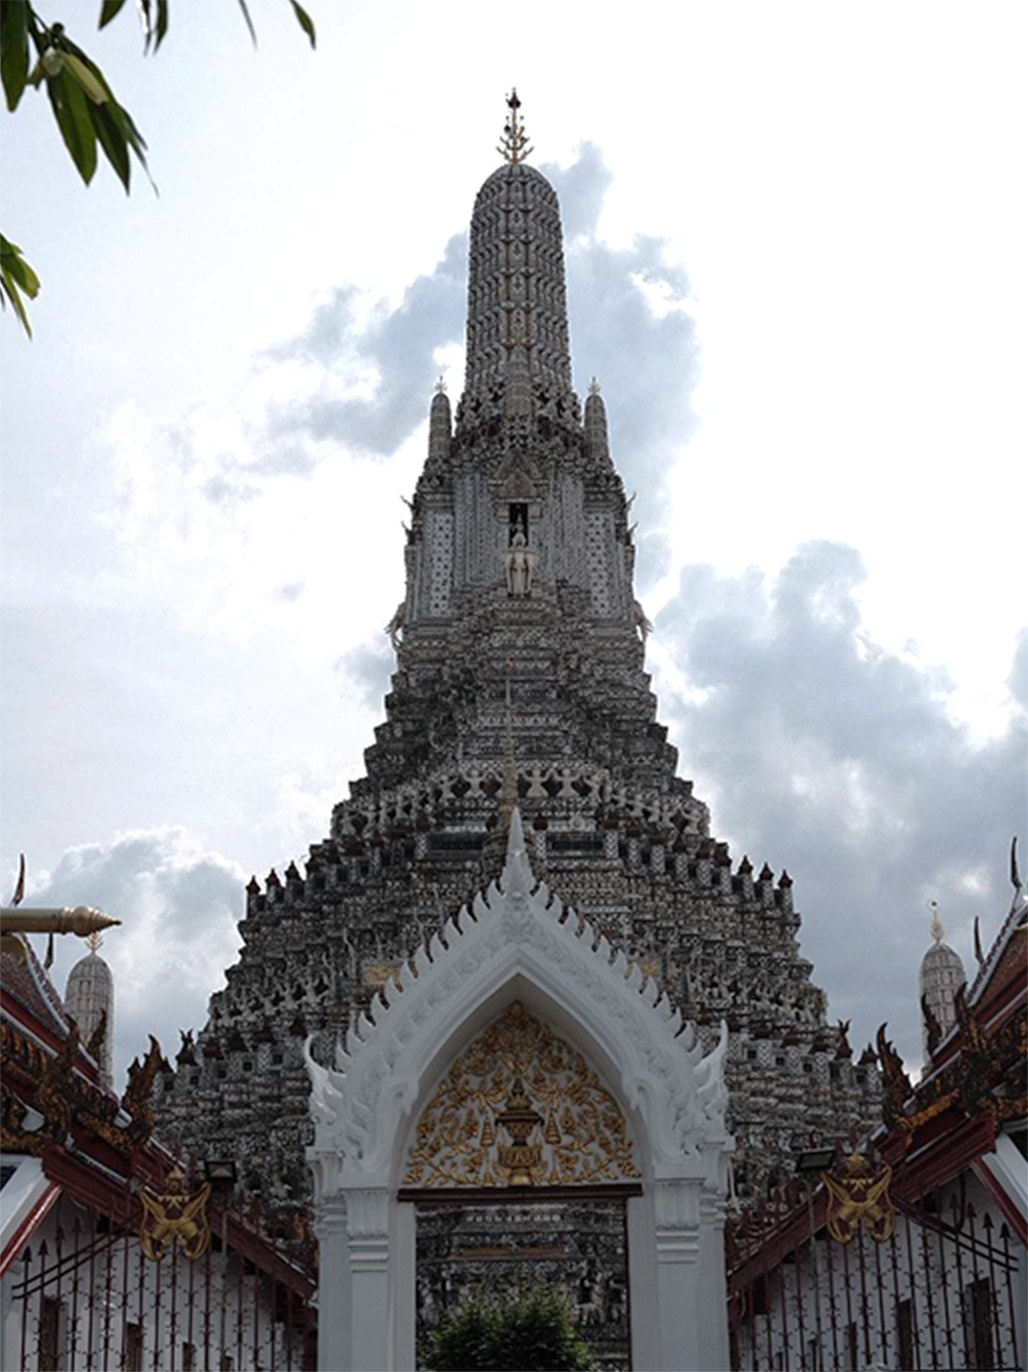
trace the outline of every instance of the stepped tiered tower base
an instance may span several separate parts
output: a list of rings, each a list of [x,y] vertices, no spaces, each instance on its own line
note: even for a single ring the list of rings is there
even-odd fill
[[[305,1034],[316,1033],[323,1058],[396,967],[500,869],[507,818],[516,802],[534,838],[533,866],[553,890],[661,984],[712,1044],[721,1017],[730,1027],[730,1127],[737,1138],[736,1187],[752,1192],[814,1142],[836,1137],[874,1117],[879,1088],[872,1055],[853,1062],[843,1026],[828,1027],[825,1000],[799,950],[790,879],[738,862],[711,836],[708,809],[680,777],[643,665],[647,624],[633,593],[634,554],[629,504],[609,453],[605,403],[594,385],[582,409],[571,387],[560,216],[555,192],[539,172],[516,160],[494,172],[479,192],[472,221],[465,391],[454,418],[442,390],[431,401],[428,460],[416,488],[406,554],[407,594],[390,625],[398,664],[376,741],[366,752],[367,773],[333,812],[330,837],[312,846],[304,875],[294,867],[248,887],[242,951],[196,1042],[185,1042],[159,1102],[164,1127],[202,1156],[238,1159],[241,1183],[271,1204],[301,1205],[306,1198],[307,1084],[300,1053]]]

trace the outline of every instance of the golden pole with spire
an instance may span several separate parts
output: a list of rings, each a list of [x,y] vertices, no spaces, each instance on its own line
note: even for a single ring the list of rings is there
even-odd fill
[[[47,933],[50,937],[50,952],[46,966],[52,961],[52,940],[54,935],[71,933],[82,938],[98,935],[100,930],[120,924],[120,920],[110,917],[94,907],[81,906],[73,908],[20,908],[24,895],[24,855],[22,855],[17,886],[10,906],[0,908],[0,949],[26,961],[25,946],[21,936],[28,933]]]

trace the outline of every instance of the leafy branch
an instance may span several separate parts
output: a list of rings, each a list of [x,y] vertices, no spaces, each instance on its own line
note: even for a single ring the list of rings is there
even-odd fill
[[[23,257],[20,249],[0,233],[0,300],[5,305],[9,301],[27,335],[31,338],[31,330],[21,292],[31,299],[35,297],[39,289],[38,277]]]
[[[16,111],[27,87],[38,89],[44,85],[57,126],[67,151],[85,184],[89,185],[98,166],[98,146],[129,193],[133,159],[137,160],[153,186],[146,160],[146,144],[129,112],[119,103],[98,65],[69,38],[62,23],[45,24],[28,0],[4,0],[0,5],[0,77],[8,110]],[[39,279],[17,247],[0,235],[0,305],[10,303],[24,330],[32,336],[22,295],[33,299],[39,291]],[[169,21],[169,0],[135,0],[144,36],[144,53],[157,52],[167,32]],[[299,24],[314,48],[316,37],[313,22],[297,0],[288,0]],[[123,8],[127,0],[102,0],[98,23],[100,30],[113,20]],[[247,27],[256,45],[256,34],[246,0],[238,0]]]

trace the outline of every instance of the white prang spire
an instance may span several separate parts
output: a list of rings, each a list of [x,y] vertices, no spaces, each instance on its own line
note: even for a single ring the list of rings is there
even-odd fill
[[[493,404],[512,417],[524,415],[534,404],[559,401],[570,405],[571,374],[562,225],[557,193],[543,174],[522,160],[530,150],[516,111],[520,104],[515,93],[511,98],[512,114],[501,150],[506,161],[479,188],[470,226],[468,303],[466,337],[465,421],[474,428]]]
[[[944,1038],[956,1020],[956,993],[966,981],[966,973],[960,955],[943,941],[944,931],[939,915],[937,902],[933,899],[927,902],[932,917],[930,931],[934,942],[923,957],[920,969],[919,980],[925,1060],[929,1061],[936,1045]]]
[[[73,966],[67,978],[64,1001],[66,1014],[77,1022],[81,1044],[88,1046],[100,1023],[102,1016],[106,1015],[104,1034],[96,1056],[101,1075],[109,1089],[113,1083],[113,1058],[114,984],[110,967],[97,951],[102,941],[99,934],[89,935],[90,952]]]

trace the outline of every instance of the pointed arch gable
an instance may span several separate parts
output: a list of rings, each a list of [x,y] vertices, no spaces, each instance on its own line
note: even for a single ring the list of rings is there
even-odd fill
[[[502,877],[446,924],[399,974],[348,1033],[345,1050],[337,1049],[335,1068],[321,1067],[305,1047],[316,1136],[312,1155],[333,1156],[340,1185],[395,1186],[412,1119],[449,1062],[511,999],[523,998],[586,1052],[631,1117],[645,1167],[655,1176],[706,1177],[711,1153],[719,1156],[726,1150],[724,1062],[728,1036],[724,1025],[717,1045],[706,1057],[692,1027],[683,1028],[680,1014],[643,974],[534,877],[527,853],[519,811],[514,811]]]
[[[626,1200],[633,1365],[659,1370],[728,1367],[722,1226],[731,1140],[725,1133],[727,1030],[705,1057],[696,1034],[658,988],[532,875],[519,812],[514,810],[503,874],[418,951],[350,1030],[332,1068],[318,1064],[305,1044],[316,1138],[306,1154],[314,1175],[316,1227],[319,1243],[319,1366],[324,1369],[414,1368],[416,1206],[400,1197],[400,1171],[421,1106],[462,1049],[516,998],[583,1052],[626,1115],[642,1174],[641,1193]]]

